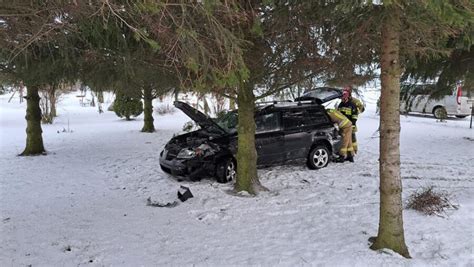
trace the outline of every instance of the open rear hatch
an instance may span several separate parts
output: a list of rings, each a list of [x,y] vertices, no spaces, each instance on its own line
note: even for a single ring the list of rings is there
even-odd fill
[[[320,87],[312,89],[306,92],[300,97],[294,100],[297,101],[313,100],[316,102],[320,104],[322,104],[328,102],[332,100],[337,99],[342,97],[342,90],[337,88],[325,87]]]

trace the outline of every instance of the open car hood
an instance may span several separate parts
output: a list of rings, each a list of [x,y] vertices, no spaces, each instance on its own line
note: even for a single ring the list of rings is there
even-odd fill
[[[174,106],[182,111],[195,122],[203,129],[204,129],[224,135],[228,133],[209,117],[198,110],[185,103],[181,101],[175,101]]]

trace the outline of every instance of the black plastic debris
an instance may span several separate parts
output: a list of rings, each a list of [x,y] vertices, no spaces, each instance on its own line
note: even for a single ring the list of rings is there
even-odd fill
[[[193,195],[188,187],[182,186],[180,186],[180,189],[178,189],[177,195],[179,199],[183,202],[187,200],[188,199],[193,197]]]
[[[161,207],[172,208],[177,206],[178,204],[178,202],[176,201],[164,203],[161,203],[156,201],[152,201],[150,196],[147,200],[147,206],[157,207]]]

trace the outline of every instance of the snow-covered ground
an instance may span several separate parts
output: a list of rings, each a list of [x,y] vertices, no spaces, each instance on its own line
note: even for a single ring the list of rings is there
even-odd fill
[[[473,246],[474,184],[474,132],[469,127],[469,119],[451,119],[444,123],[437,122],[432,117],[416,116],[402,116],[401,155],[404,200],[417,189],[428,186],[451,194],[453,203],[459,205],[459,209],[448,211],[443,217],[423,215],[411,210],[404,211],[405,235],[412,259],[406,259],[390,251],[373,251],[368,248],[368,237],[376,235],[378,224],[378,118],[375,114],[374,97],[365,97],[370,106],[358,122],[360,151],[355,163],[333,164],[319,171],[312,171],[303,166],[284,166],[259,170],[261,182],[271,190],[254,197],[238,197],[228,194],[232,184],[223,185],[211,180],[196,182],[178,182],[161,171],[158,164],[159,154],[167,140],[189,119],[179,111],[171,115],[155,116],[156,134],[141,133],[142,118],[129,122],[121,120],[111,112],[98,114],[96,108],[79,106],[78,100],[73,93],[62,101],[58,111],[60,116],[53,125],[43,125],[43,137],[48,156],[17,157],[24,147],[25,137],[24,104],[8,103],[8,94],[0,97],[0,266],[76,266],[81,265],[104,266],[246,266],[250,265],[267,266],[474,266]],[[173,202],[180,185],[189,186],[195,197],[172,208],[147,207],[147,198],[162,202]]]

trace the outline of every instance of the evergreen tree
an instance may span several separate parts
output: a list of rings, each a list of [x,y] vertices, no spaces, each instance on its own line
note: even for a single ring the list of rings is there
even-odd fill
[[[474,45],[472,45],[474,36],[474,24],[468,22],[461,33],[457,36],[450,36],[446,38],[445,45],[446,53],[431,55],[428,57],[415,57],[407,61],[405,69],[402,76],[402,81],[408,84],[413,84],[418,82],[427,83],[432,83],[436,81],[435,86],[429,86],[427,93],[434,98],[439,98],[452,93],[453,89],[457,87],[459,82],[461,82],[463,90],[469,94],[474,96]]]
[[[200,2],[186,3],[182,2],[172,3],[157,1],[132,1],[111,0],[107,1],[12,1],[2,2],[0,9],[0,61],[2,73],[9,72],[18,73],[19,66],[18,59],[24,59],[29,62],[48,63],[47,53],[60,55],[51,66],[61,66],[66,70],[75,70],[76,79],[80,68],[72,66],[83,60],[92,62],[96,59],[108,58],[112,61],[120,61],[120,57],[131,51],[128,45],[131,39],[152,49],[155,53],[150,55],[148,62],[156,66],[171,68],[177,70],[191,69],[197,78],[206,77],[218,71],[223,79],[228,79],[241,71],[243,65],[239,49],[240,40],[224,28],[225,23],[238,23],[241,18],[234,16],[234,10],[227,1]],[[30,92],[27,98],[32,101],[28,113],[27,119],[29,128],[34,126],[29,123],[40,119],[37,92],[39,85],[49,84],[48,76],[35,75],[31,77],[27,75],[29,83],[25,82]],[[40,125],[35,123],[34,130],[27,130],[28,139],[40,140],[41,134]],[[23,154],[38,154],[44,151],[42,144],[33,150],[27,140],[27,148]],[[27,64],[28,68],[41,73],[41,64]],[[49,65],[45,65],[47,71],[51,69]],[[133,89],[141,91],[141,86]]]
[[[391,3],[385,5],[384,10],[386,16],[382,19],[381,54],[380,58],[382,89],[380,115],[380,137],[380,217],[378,234],[371,248],[376,249],[389,248],[406,257],[410,257],[404,238],[402,211],[400,165],[399,134],[400,136],[399,105],[401,66],[406,64],[402,55],[407,59],[415,55],[424,56],[416,52],[419,48],[432,49],[436,50],[441,49],[438,41],[445,36],[457,36],[463,23],[463,17],[467,14],[473,19],[472,6],[463,6],[461,2],[455,3],[441,3],[437,1],[430,1],[425,4]],[[401,27],[406,27],[407,23],[411,23],[413,33],[424,34],[423,38],[409,40],[411,34]],[[430,31],[435,33],[431,36],[421,31]]]
[[[55,49],[51,50],[49,45],[61,45],[61,39],[46,46],[40,45],[31,45],[28,50],[24,52],[24,56],[15,58],[9,61],[5,60],[10,55],[8,50],[4,48],[0,50],[0,72],[9,77],[9,80],[15,83],[23,83],[27,89],[27,93],[26,97],[27,107],[25,118],[27,122],[26,134],[27,136],[25,149],[20,155],[25,156],[43,154],[45,153],[42,136],[42,130],[41,126],[42,114],[40,106],[40,98],[39,91],[64,82],[70,82],[75,79],[75,73],[78,67],[74,62],[78,55],[75,51],[63,51]]]
[[[374,249],[389,248],[397,252],[405,257],[410,257],[405,241],[404,236],[402,209],[403,209],[401,196],[402,188],[400,173],[400,118],[399,114],[400,78],[401,73],[399,52],[400,50],[400,31],[401,27],[400,18],[400,11],[392,7],[387,12],[390,14],[382,21],[381,52],[380,60],[381,70],[381,83],[382,87],[380,111],[380,213],[379,229],[378,234],[372,248]]]
[[[133,80],[142,88],[141,92],[141,96],[144,102],[144,124],[141,131],[150,133],[155,131],[153,115],[153,99],[171,92],[176,88],[180,86],[176,73],[170,70],[149,65],[146,68],[142,65],[135,71]]]
[[[459,36],[467,23],[471,23],[474,18],[472,2],[467,1],[393,1],[318,2],[311,9],[314,21],[323,27],[323,39],[328,48],[328,53],[351,55],[343,61],[352,61],[354,56],[370,64],[375,61],[380,65],[382,86],[380,112],[380,216],[378,233],[371,248],[376,249],[389,248],[406,257],[410,257],[404,238],[401,191],[402,187],[400,172],[400,126],[399,113],[400,79],[402,69],[408,65],[409,60],[424,58],[434,55],[446,53],[446,40]]]
[[[224,84],[224,94],[232,99],[234,95],[238,106],[238,121],[237,178],[235,185],[235,191],[246,191],[253,194],[264,188],[259,181],[256,168],[257,156],[255,148],[255,124],[254,120],[255,102],[286,89],[291,88],[305,81],[311,81],[315,79],[330,80],[336,77],[348,77],[352,79],[358,78],[364,81],[368,79],[370,72],[366,72],[362,75],[357,75],[354,66],[359,58],[354,55],[351,64],[334,64],[334,54],[324,51],[321,47],[320,36],[316,30],[319,26],[315,26],[299,16],[306,12],[311,3],[303,1],[276,1],[237,1],[243,17],[247,18],[246,23],[242,23],[231,29],[239,38],[245,40],[242,54],[247,71],[244,76],[236,76],[238,83],[234,86]]]
[[[125,117],[126,120],[131,120],[131,117],[136,117],[140,115],[143,111],[143,104],[139,98],[135,98],[122,93],[117,94],[117,95],[115,100],[113,106],[114,111],[118,117]]]

